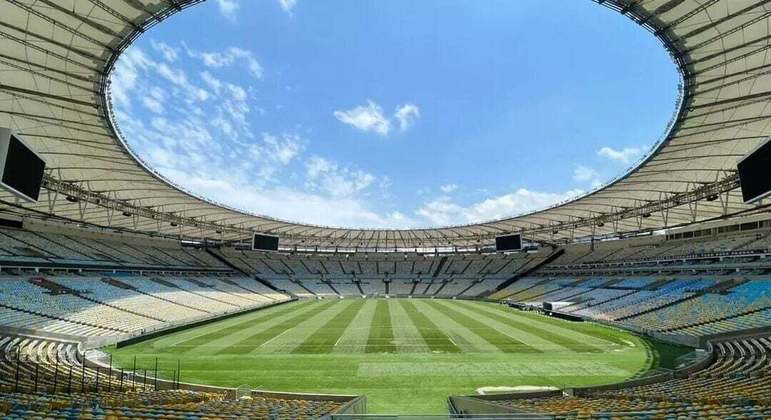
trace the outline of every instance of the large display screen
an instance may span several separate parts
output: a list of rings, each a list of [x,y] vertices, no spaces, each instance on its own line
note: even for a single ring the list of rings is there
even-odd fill
[[[23,143],[19,138],[10,133],[7,137],[3,136],[3,140],[0,144],[2,150],[0,153],[4,156],[0,180],[5,188],[9,190],[21,198],[31,201],[37,201],[39,197],[46,164],[45,161]]]
[[[496,237],[496,251],[522,250],[522,242],[520,234],[509,235]]]
[[[252,245],[252,250],[261,250],[278,251],[278,246],[279,238],[275,236],[256,234],[254,234]]]
[[[738,164],[738,171],[743,199],[745,203],[753,202],[761,199],[771,194],[771,141],[767,141],[741,160]]]

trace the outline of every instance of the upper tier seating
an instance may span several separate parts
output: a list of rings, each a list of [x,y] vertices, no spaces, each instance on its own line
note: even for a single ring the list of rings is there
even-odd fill
[[[31,262],[99,266],[137,266],[226,269],[224,264],[201,249],[187,249],[180,246],[178,242],[168,240],[127,237],[117,235],[93,234],[86,236],[77,231],[62,233],[22,230],[2,227],[0,231],[0,261],[15,261],[25,263]]]

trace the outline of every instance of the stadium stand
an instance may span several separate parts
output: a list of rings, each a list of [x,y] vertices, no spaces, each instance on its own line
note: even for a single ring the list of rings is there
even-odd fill
[[[130,372],[87,363],[77,343],[54,341],[29,337],[0,335],[0,416],[11,419],[46,418],[153,418],[176,419],[205,418],[318,418],[338,411],[350,398],[332,398],[284,395],[273,397],[263,393],[240,398],[232,390],[211,388],[202,392],[183,385],[146,376],[148,372]]]
[[[199,0],[55,1],[0,1],[0,67],[0,126],[21,134],[48,161],[39,201],[27,202],[0,188],[0,416],[11,418],[314,418],[341,411],[347,400],[256,393],[239,400],[227,389],[179,389],[148,384],[148,376],[108,370],[86,359],[83,347],[194,324],[299,298],[328,299],[392,296],[490,299],[532,310],[554,301],[563,304],[549,313],[608,324],[664,340],[707,345],[708,364],[603,387],[562,390],[544,395],[473,397],[506,413],[545,414],[563,418],[771,418],[771,338],[771,220],[766,203],[744,203],[736,161],[771,135],[768,113],[770,14],[768,2],[749,0],[594,0],[626,16],[659,38],[681,73],[678,109],[649,156],[609,184],[576,199],[525,215],[463,226],[406,230],[343,229],[299,224],[239,212],[180,189],[137,159],[120,133],[112,111],[110,76],[117,59],[141,33]],[[518,231],[541,247],[536,252],[494,253],[494,236]],[[280,235],[281,252],[257,252],[247,249],[248,236],[254,232]],[[401,315],[420,317],[418,309]],[[448,309],[455,317],[472,318]]]
[[[593,319],[613,321],[642,330],[671,334],[699,336],[734,330],[769,326],[768,319],[764,315],[771,306],[771,281],[763,278],[737,280],[733,278],[699,278],[688,279],[682,278],[617,279],[607,278],[573,282],[573,279],[537,278],[522,279],[508,289],[516,292],[506,297],[508,301],[523,304],[538,304],[542,302],[566,302],[558,311]],[[607,283],[608,287],[590,287]],[[513,287],[519,282],[519,292]]]
[[[3,269],[0,278],[0,324],[20,332],[2,336],[4,380],[0,381],[0,411],[11,416],[134,415],[179,418],[217,414],[221,416],[317,416],[336,411],[343,405],[340,401],[321,401],[298,396],[278,397],[255,396],[250,400],[235,400],[224,390],[156,389],[145,384],[128,389],[127,384],[140,376],[105,372],[93,365],[82,367],[83,357],[76,344],[23,336],[32,332],[96,339],[127,337],[287,301],[293,298],[328,299],[391,296],[458,298],[484,298],[538,306],[543,302],[563,302],[560,312],[662,336],[702,338],[768,327],[771,322],[771,282],[763,270],[724,270],[720,261],[704,264],[702,254],[679,258],[684,270],[649,259],[609,271],[585,275],[565,275],[564,257],[530,271],[548,252],[509,255],[475,253],[443,255],[413,253],[374,255],[291,253],[265,253],[227,248],[204,250],[166,244],[146,249],[105,235],[95,240],[71,234],[64,239],[60,235],[2,228]],[[685,377],[627,389],[578,391],[571,397],[521,398],[493,402],[502,409],[554,415],[560,418],[667,416],[744,416],[750,418],[768,414],[768,336],[754,339],[714,343],[715,362],[707,369]],[[614,252],[603,251],[600,259],[588,258],[592,248],[581,244],[565,246],[579,267],[591,259],[593,267],[613,264],[612,258],[639,244],[634,241],[613,243]],[[63,389],[66,370],[67,382],[84,383],[84,390]],[[747,241],[723,239],[714,243],[746,247]],[[85,246],[108,250],[109,258],[103,253],[87,253]],[[654,276],[640,269],[650,264],[658,269]],[[680,254],[685,247],[657,246]],[[46,244],[57,239],[66,249]],[[15,376],[14,363],[19,368],[19,380]]]
[[[272,293],[265,295],[246,289],[260,287],[254,280],[237,276],[222,278],[201,276],[180,278],[164,277],[125,276],[114,278],[103,276],[62,275],[46,276],[22,272],[15,276],[0,276],[0,303],[2,310],[0,325],[19,328],[29,328],[70,335],[95,336],[136,334],[186,322],[203,317],[259,307],[288,300],[289,296]],[[224,291],[229,287],[225,280],[240,290],[236,292]]]
[[[490,398],[481,397],[485,404],[498,405],[522,414],[538,414],[560,419],[621,418],[768,418],[771,414],[771,340],[767,334],[743,339],[717,342],[709,345],[711,362],[705,369],[689,372],[676,373],[674,377],[642,385],[625,386],[621,384],[613,389],[606,389],[602,387],[571,390],[572,396],[558,395],[530,397],[526,394],[509,396],[501,395]]]

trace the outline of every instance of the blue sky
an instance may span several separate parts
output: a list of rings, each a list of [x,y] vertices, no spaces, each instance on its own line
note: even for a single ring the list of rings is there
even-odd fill
[[[112,77],[111,91],[117,123],[129,144],[145,162],[172,181],[197,194],[246,211],[300,222],[347,227],[423,227],[478,222],[529,212],[582,193],[618,175],[643,156],[661,136],[674,110],[679,78],[664,48],[648,33],[616,13],[586,0],[547,2],[539,0],[391,0],[387,1],[337,0],[210,0],[175,16],[144,34],[120,59]]]

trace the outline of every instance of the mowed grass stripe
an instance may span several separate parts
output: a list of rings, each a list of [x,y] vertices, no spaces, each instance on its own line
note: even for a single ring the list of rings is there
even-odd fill
[[[319,311],[310,318],[299,323],[292,328],[277,336],[253,350],[249,355],[265,354],[270,353],[277,354],[289,354],[305,340],[320,329],[325,324],[347,308],[354,302],[350,299],[344,300],[340,300],[333,298],[336,302],[331,306]]]
[[[506,314],[506,316],[515,316],[526,319],[543,329],[547,329],[577,341],[582,341],[607,351],[613,344],[627,346],[628,344],[618,338],[612,329],[602,327],[598,328],[595,324],[587,322],[577,323],[570,322],[540,314],[523,311],[500,305],[491,305],[493,310]]]
[[[488,352],[501,353],[499,349],[477,334],[465,326],[451,319],[437,310],[427,302],[432,301],[427,299],[416,299],[412,302],[418,310],[434,322],[449,338],[453,344],[459,348],[461,352],[466,352],[483,353]]]
[[[258,318],[266,314],[275,312],[286,308],[299,305],[299,301],[295,301],[260,309],[260,310],[240,315],[227,319],[214,321],[195,328],[187,329],[166,335],[162,336],[158,339],[152,341],[153,348],[162,349],[167,349],[184,342],[202,335],[228,327],[233,324],[242,322],[248,319]]]
[[[364,353],[369,335],[369,326],[374,316],[377,300],[370,299],[366,299],[361,309],[351,323],[344,332],[332,350],[333,353]]]
[[[313,302],[306,305],[295,306],[295,310],[284,313],[277,316],[266,317],[244,328],[201,345],[190,349],[184,353],[196,355],[202,352],[207,352],[211,354],[216,354],[231,346],[232,346],[253,335],[258,331],[261,331],[283,322],[288,319],[298,315],[302,313],[315,311],[321,303]]]
[[[388,302],[384,300],[379,300],[377,304],[370,328],[370,333],[365,350],[366,353],[392,353],[396,351],[394,343],[394,336],[391,323],[391,316]]]
[[[331,352],[338,341],[364,305],[365,301],[362,298],[352,303],[342,311],[336,315],[303,341],[300,345],[293,349],[292,353],[303,354],[323,354]]]
[[[221,328],[215,329],[206,333],[180,342],[170,346],[173,349],[197,347],[208,343],[213,340],[226,336],[230,334],[250,327],[268,317],[277,317],[297,310],[309,304],[309,301],[295,304],[287,304],[282,307],[278,307],[274,310],[266,309],[264,313],[262,311],[246,315],[243,320],[242,317],[233,318],[236,322]],[[217,327],[219,323],[214,323],[211,327]],[[229,320],[222,323],[228,322]]]
[[[311,318],[320,312],[335,304],[334,300],[315,305],[312,309],[300,313],[266,329],[261,329],[237,342],[221,350],[218,354],[243,354],[250,353],[256,348],[279,335],[284,333],[302,322]]]
[[[405,311],[410,320],[417,328],[424,341],[431,351],[454,353],[461,353],[460,348],[455,345],[445,333],[426,316],[416,309],[413,303],[408,300],[399,300],[399,303]]]
[[[495,329],[484,323],[462,313],[453,308],[448,307],[438,302],[429,302],[433,307],[440,312],[456,322],[468,328],[478,335],[503,352],[510,353],[540,353],[541,351]]]
[[[461,304],[469,309],[475,310],[483,312],[483,316],[492,319],[501,323],[536,336],[548,341],[567,348],[573,351],[583,353],[598,353],[604,351],[591,345],[574,340],[566,336],[546,330],[534,327],[532,324],[528,324],[517,320],[515,316],[507,316],[488,308],[490,305],[463,301]]]
[[[409,318],[404,309],[397,299],[389,299],[387,300],[391,317],[391,323],[394,334],[394,342],[398,353],[422,353],[431,351],[427,346],[418,329]]]
[[[497,321],[489,317],[484,316],[484,313],[478,310],[471,309],[461,305],[457,301],[439,300],[432,301],[443,305],[484,325],[518,342],[521,342],[542,352],[572,352],[572,350],[553,342],[549,341],[527,332],[510,326]]]

